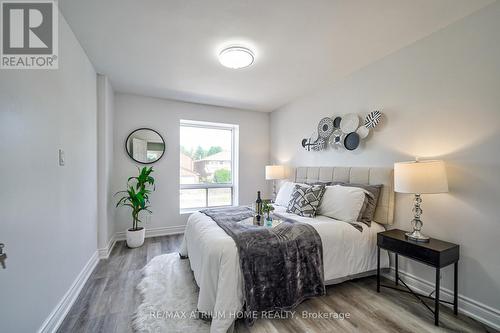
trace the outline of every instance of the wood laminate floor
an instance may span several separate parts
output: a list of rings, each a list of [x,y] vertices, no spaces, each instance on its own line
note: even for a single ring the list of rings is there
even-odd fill
[[[452,332],[497,332],[462,314],[455,317],[450,309],[444,306],[441,307],[440,327],[434,327],[432,315],[412,295],[400,293],[385,288],[378,294],[375,290],[376,278],[369,277],[346,282],[328,287],[326,296],[309,300],[303,303],[297,308],[294,318],[284,319],[259,319],[251,328],[242,321],[237,321],[235,331],[239,333],[316,332]],[[141,270],[151,258],[160,254],[176,252],[182,239],[182,235],[147,238],[143,247],[130,250],[123,241],[117,242],[109,258],[100,261],[57,332],[63,333],[88,332],[123,333],[132,332],[131,319],[140,302],[140,296],[135,287],[141,280]],[[336,312],[350,315],[350,319],[311,318],[318,315],[327,316]]]

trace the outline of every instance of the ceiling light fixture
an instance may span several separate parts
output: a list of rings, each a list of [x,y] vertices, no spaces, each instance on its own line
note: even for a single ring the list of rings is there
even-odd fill
[[[222,50],[219,55],[219,60],[222,65],[228,68],[235,69],[239,69],[247,67],[253,64],[255,59],[254,54],[250,49],[244,47],[238,46],[232,46]]]

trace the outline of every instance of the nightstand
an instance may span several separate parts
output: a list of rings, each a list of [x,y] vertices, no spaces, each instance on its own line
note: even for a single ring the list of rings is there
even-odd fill
[[[429,242],[418,242],[410,240],[405,236],[405,231],[397,229],[377,233],[377,292],[380,292],[380,287],[391,288],[403,292],[410,293],[420,300],[425,307],[434,314],[435,325],[439,327],[439,302],[453,305],[454,314],[458,315],[458,275],[459,245],[431,238]],[[435,298],[428,296],[419,294],[410,289],[404,281],[399,278],[398,265],[398,256],[400,255],[409,258],[435,268]],[[385,249],[395,254],[395,285],[398,286],[400,281],[408,290],[406,290],[380,283],[380,249]],[[454,298],[453,302],[444,301],[439,299],[440,291],[440,269],[454,263]],[[424,302],[422,298],[430,299],[434,301],[434,311]]]

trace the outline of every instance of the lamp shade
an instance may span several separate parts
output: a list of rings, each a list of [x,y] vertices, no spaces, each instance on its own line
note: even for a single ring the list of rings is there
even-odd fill
[[[448,184],[444,162],[439,160],[429,160],[425,161],[400,162],[394,164],[394,188],[395,192],[403,193],[422,194],[441,193],[448,192]]]
[[[285,177],[285,171],[283,166],[281,165],[270,165],[265,167],[265,174],[266,180],[273,180],[284,179]]]

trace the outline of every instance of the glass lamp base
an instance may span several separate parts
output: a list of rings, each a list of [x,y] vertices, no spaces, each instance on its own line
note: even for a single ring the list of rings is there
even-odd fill
[[[412,231],[414,232],[409,232],[405,233],[406,237],[411,240],[419,242],[429,242],[430,238],[428,236],[424,235],[419,231],[417,230]]]

